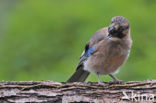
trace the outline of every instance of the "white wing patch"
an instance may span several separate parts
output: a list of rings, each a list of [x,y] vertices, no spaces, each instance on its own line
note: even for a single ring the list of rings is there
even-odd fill
[[[81,57],[84,55],[85,51],[83,51],[81,55]]]

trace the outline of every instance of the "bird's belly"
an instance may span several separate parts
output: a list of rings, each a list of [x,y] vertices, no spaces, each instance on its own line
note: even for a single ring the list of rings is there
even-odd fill
[[[113,73],[117,71],[117,70],[124,62],[127,58],[128,55],[121,55],[119,56],[115,56],[109,57],[105,59],[101,58],[103,57],[99,58],[98,56],[98,60],[96,57],[89,58],[84,64],[84,70],[86,70],[93,73],[105,74],[103,75]]]

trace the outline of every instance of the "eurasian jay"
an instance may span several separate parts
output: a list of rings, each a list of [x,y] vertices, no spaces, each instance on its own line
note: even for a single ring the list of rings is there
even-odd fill
[[[71,76],[67,82],[84,82],[90,73],[94,73],[97,75],[99,84],[103,84],[99,77],[99,75],[108,75],[112,78],[114,82],[121,82],[117,78],[112,75],[113,73],[117,72],[120,66],[125,63],[129,55],[132,42],[130,35],[130,28],[129,21],[125,18],[121,16],[115,16],[117,17],[113,17],[109,26],[101,29],[94,33],[94,34],[86,45],[85,48],[84,52],[82,54],[79,62],[76,69],[76,72]]]

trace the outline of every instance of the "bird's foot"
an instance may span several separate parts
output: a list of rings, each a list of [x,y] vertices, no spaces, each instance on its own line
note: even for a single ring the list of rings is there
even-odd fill
[[[104,86],[105,86],[105,83],[101,82],[103,81],[98,81],[98,84]]]
[[[116,84],[120,84],[124,83],[124,81],[116,79],[117,80],[110,81],[110,83]]]
[[[102,82],[99,77],[99,73],[97,73],[98,83],[100,85],[105,86],[105,83]]]
[[[108,75],[114,80],[109,82],[112,83],[120,84],[125,82],[121,80],[120,80],[111,74]]]

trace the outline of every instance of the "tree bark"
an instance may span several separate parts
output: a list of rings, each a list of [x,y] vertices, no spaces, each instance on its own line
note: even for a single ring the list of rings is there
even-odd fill
[[[134,81],[117,84],[111,83],[105,83],[105,85],[99,85],[96,83],[91,82],[85,83],[81,83],[77,82],[73,83],[62,83],[50,81],[29,81],[9,82],[0,82],[0,103],[15,103],[23,103],[27,102],[52,103],[81,103],[124,103],[151,103],[156,102],[156,80],[148,80],[146,81],[138,82]]]

